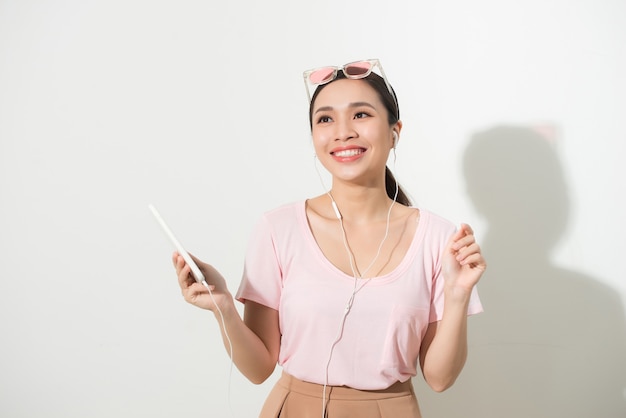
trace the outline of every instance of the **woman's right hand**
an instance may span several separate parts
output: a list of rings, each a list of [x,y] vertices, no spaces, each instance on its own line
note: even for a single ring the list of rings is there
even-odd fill
[[[196,282],[192,274],[190,267],[178,252],[174,252],[172,259],[178,277],[179,285],[185,300],[189,303],[201,308],[217,312],[214,302],[218,304],[222,311],[227,303],[233,303],[233,299],[227,288],[225,280],[221,274],[212,266],[201,261],[192,255],[191,256],[203,274],[206,282],[212,290],[213,299],[209,293],[209,291],[203,284]]]

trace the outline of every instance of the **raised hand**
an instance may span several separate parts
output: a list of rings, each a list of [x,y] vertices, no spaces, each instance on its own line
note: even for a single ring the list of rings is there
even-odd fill
[[[450,239],[446,248],[443,260],[443,274],[446,281],[446,287],[463,290],[469,292],[478,282],[486,269],[486,263],[479,246],[475,239],[473,231],[469,225],[465,224],[461,224],[460,228]]]

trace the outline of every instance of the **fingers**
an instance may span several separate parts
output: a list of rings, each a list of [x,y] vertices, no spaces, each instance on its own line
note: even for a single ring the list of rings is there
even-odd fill
[[[476,243],[474,235],[466,235],[454,241],[453,242],[451,248],[455,251],[459,251],[464,248]]]
[[[466,235],[473,235],[474,233],[474,232],[470,225],[463,223],[461,223],[460,228],[460,230],[464,231]]]
[[[176,267],[177,261],[179,255],[178,252],[174,251],[172,255],[172,262],[174,266],[175,267]]]
[[[192,304],[196,304],[198,297],[209,292],[209,290],[203,285],[197,282],[192,275],[190,267],[185,263],[179,272],[178,279],[181,290],[182,295],[187,302]],[[212,290],[215,286],[211,286]]]
[[[191,268],[187,265],[182,256],[178,255],[173,259],[174,263],[174,266],[176,270],[178,281],[180,286],[183,291],[191,286],[196,281],[193,277],[191,272]]]
[[[469,225],[465,224],[461,224],[455,233],[451,236],[449,241],[448,246],[452,251],[456,251],[462,247],[469,244],[473,239],[473,232]]]
[[[203,285],[194,281],[182,292],[185,299],[186,300],[191,303],[194,303],[194,300],[200,295],[209,293],[209,289],[208,289]],[[213,286],[209,286],[213,288]]]
[[[456,260],[462,265],[472,264],[480,262],[482,256],[478,244],[474,242],[470,245],[462,248],[456,253]]]
[[[454,236],[451,247],[455,254],[456,259],[460,265],[483,265],[485,264],[480,247],[476,241],[472,228],[466,224],[461,224],[460,228]]]

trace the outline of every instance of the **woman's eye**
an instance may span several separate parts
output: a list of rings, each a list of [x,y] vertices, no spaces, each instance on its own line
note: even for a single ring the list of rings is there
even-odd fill
[[[357,119],[364,118],[369,116],[369,114],[365,112],[359,112],[355,114],[355,119]]]
[[[318,123],[327,123],[331,121],[331,118],[328,116],[323,116],[325,115],[318,117]]]

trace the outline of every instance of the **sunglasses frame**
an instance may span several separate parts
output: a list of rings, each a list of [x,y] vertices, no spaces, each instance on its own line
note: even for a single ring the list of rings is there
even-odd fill
[[[378,59],[366,59],[351,62],[340,66],[328,66],[320,67],[309,70],[303,72],[303,76],[308,99],[308,102],[311,103],[312,97],[310,91],[309,85],[316,86],[323,85],[335,80],[339,71],[343,72],[346,78],[355,80],[364,78],[370,75],[374,68],[377,66],[389,92],[397,106],[397,103],[395,95],[388,81],[382,66]],[[310,80],[310,76],[314,73],[322,70],[332,70],[332,76],[320,83],[314,83]],[[364,74],[352,75],[347,72],[346,69],[356,64],[360,64],[361,63],[369,63],[369,68]]]

